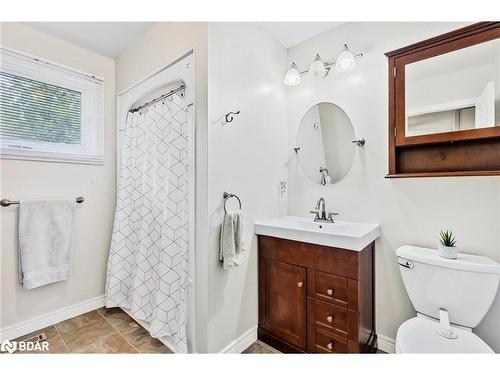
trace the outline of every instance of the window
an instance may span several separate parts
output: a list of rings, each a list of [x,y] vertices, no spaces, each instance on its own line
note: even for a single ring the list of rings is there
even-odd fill
[[[8,49],[1,47],[0,82],[0,137],[2,158],[103,164],[103,81],[93,76]]]

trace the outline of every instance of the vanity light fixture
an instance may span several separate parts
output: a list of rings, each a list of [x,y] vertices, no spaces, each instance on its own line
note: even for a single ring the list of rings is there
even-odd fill
[[[284,81],[285,85],[290,86],[298,86],[301,82],[301,75],[309,74],[313,77],[318,79],[325,78],[329,73],[332,67],[338,72],[346,72],[355,68],[356,64],[355,60],[363,56],[362,52],[354,55],[349,48],[347,44],[344,44],[344,48],[337,58],[335,62],[329,63],[323,62],[319,54],[316,55],[308,70],[299,71],[298,67],[293,61],[285,76]]]

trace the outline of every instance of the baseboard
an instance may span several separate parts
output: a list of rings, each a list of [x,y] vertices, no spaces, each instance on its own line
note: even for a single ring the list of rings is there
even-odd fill
[[[378,349],[387,353],[394,354],[395,352],[395,340],[392,338],[379,334],[377,335],[378,341]]]
[[[105,306],[105,296],[102,295],[67,307],[66,307],[38,317],[27,320],[26,321],[9,326],[0,329],[0,341],[8,339],[13,339],[27,334],[32,332],[74,317]]]
[[[257,340],[257,326],[254,326],[239,337],[233,341],[220,351],[219,353],[233,353],[237,354],[241,353],[253,343]]]

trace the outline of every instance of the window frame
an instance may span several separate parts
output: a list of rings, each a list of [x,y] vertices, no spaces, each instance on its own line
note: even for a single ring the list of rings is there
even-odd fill
[[[81,143],[73,146],[68,144],[26,140],[8,140],[0,138],[0,159],[31,160],[70,163],[104,165],[104,79],[93,74],[84,72],[5,46],[0,46],[0,53],[1,59],[0,70],[7,73],[44,83],[79,92],[81,96]]]

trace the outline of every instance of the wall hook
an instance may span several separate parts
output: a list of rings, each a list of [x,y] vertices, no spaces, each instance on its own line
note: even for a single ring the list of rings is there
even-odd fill
[[[355,140],[352,141],[352,143],[353,143],[360,147],[363,146],[364,146],[365,142],[365,139],[363,138]]]
[[[240,110],[236,111],[238,112],[230,112],[225,115],[225,123],[229,123],[233,121],[234,117],[234,115],[236,115],[240,114]]]

